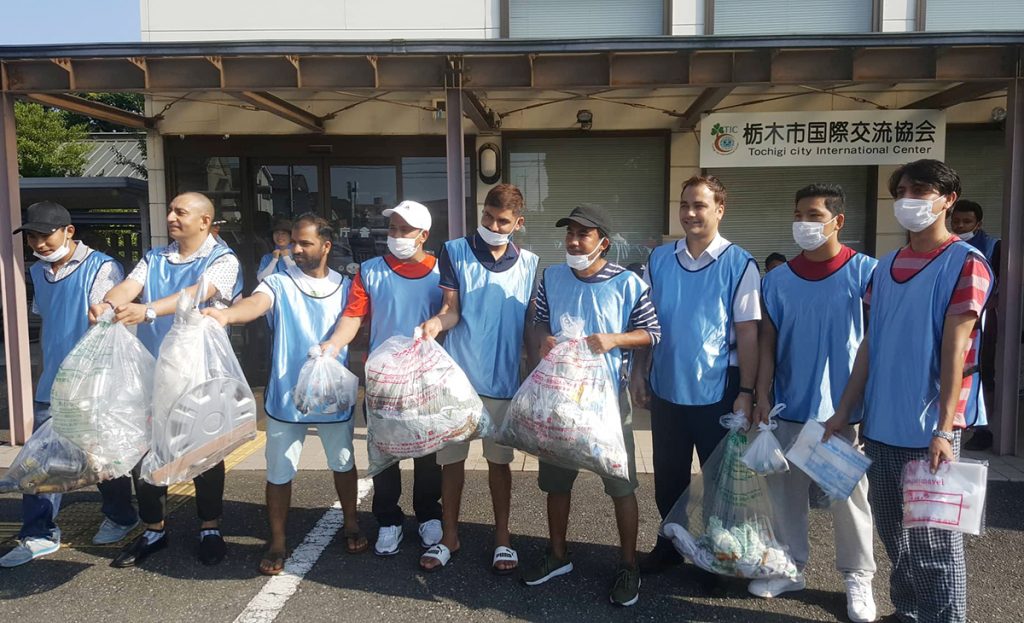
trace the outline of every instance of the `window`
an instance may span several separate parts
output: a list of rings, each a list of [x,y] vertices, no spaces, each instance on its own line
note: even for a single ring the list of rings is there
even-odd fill
[[[652,36],[665,34],[666,0],[535,0],[508,0],[507,30],[510,38],[553,38],[625,36]]]
[[[714,0],[713,10],[714,34],[719,35],[813,34],[865,33],[872,32],[873,0]]]
[[[1024,3],[1019,0],[983,0],[979,2],[966,2],[962,0],[917,0],[924,3],[925,30],[932,31],[1006,30],[1024,30]]]

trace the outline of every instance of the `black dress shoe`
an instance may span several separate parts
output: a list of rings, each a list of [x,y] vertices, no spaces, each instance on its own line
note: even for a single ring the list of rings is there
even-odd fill
[[[219,564],[224,558],[226,554],[226,546],[225,542],[220,534],[209,534],[202,537],[199,543],[198,554],[199,561],[205,565],[210,566]]]
[[[167,547],[168,538],[166,535],[154,542],[150,544],[144,534],[138,537],[131,542],[115,557],[110,566],[117,568],[123,568],[135,566],[140,563],[152,554],[164,549]]]
[[[658,543],[649,553],[641,555],[639,562],[639,570],[642,575],[647,575],[661,573],[673,567],[683,564],[684,560],[671,545],[664,545],[660,539]]]

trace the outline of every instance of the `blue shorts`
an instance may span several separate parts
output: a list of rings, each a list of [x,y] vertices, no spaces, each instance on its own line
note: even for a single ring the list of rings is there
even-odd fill
[[[347,472],[354,468],[353,434],[354,430],[354,417],[345,422],[311,424],[282,422],[268,417],[265,454],[267,465],[267,481],[272,484],[286,484],[291,482],[297,472],[303,444],[309,426],[315,426],[324,449],[328,466],[333,472]]]

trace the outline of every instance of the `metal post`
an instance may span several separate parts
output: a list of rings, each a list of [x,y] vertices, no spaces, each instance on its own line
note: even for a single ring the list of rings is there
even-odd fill
[[[448,231],[449,239],[453,240],[465,235],[465,184],[463,114],[461,72],[456,69],[448,73],[446,80],[446,105],[447,139],[446,149],[447,161],[448,213]]]
[[[994,448],[998,454],[1013,454],[1017,449],[1019,407],[1018,390],[1022,302],[1022,290],[1024,235],[1024,78],[1019,77],[1008,85],[1007,95],[1006,142],[1006,159],[1002,221],[1001,272],[999,287],[999,337],[996,356],[996,398],[998,419],[994,427]]]
[[[33,427],[33,412],[24,260],[21,236],[15,237],[11,233],[21,225],[21,208],[17,156],[14,97],[6,93],[0,93],[0,286],[3,298],[4,345],[8,390],[8,411],[13,444],[23,444],[31,434]]]

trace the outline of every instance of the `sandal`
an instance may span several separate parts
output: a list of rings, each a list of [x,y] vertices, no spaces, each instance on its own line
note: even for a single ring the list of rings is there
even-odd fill
[[[284,552],[278,552],[268,551],[261,560],[258,567],[259,573],[266,576],[276,576],[283,572],[284,568]]]
[[[515,550],[506,546],[498,546],[495,548],[491,570],[496,575],[508,575],[513,573],[518,567],[518,556]],[[506,568],[501,568],[497,566],[499,562],[511,563],[515,563],[512,567]]]
[[[358,528],[350,531],[346,529],[344,536],[346,543],[346,552],[353,555],[362,553],[368,550],[369,546],[369,541]]]
[[[444,567],[450,560],[453,554],[458,552],[453,552],[445,545],[439,543],[430,547],[420,558],[420,568],[426,572],[433,572]],[[435,559],[439,564],[429,567],[423,565],[424,559]]]

